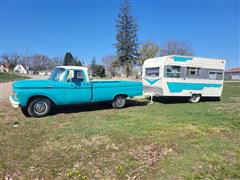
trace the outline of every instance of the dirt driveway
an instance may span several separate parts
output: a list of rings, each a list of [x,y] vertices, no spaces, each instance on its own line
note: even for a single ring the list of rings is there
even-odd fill
[[[0,102],[2,103],[3,101],[7,101],[9,96],[12,94],[12,83],[14,82],[8,82],[4,83],[0,83]],[[48,78],[47,76],[31,75],[28,77],[32,78],[30,80],[42,79],[46,79]]]
[[[1,86],[0,89],[1,87],[0,94],[0,100],[2,103],[2,101],[7,99],[12,93],[11,86],[12,86],[12,82],[7,82],[5,83],[1,83],[0,86]]]

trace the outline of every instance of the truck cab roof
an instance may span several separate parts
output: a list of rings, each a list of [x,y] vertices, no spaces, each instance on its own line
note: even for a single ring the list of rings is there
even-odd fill
[[[71,69],[76,70],[84,70],[84,71],[88,70],[88,68],[84,66],[57,66],[57,68]]]

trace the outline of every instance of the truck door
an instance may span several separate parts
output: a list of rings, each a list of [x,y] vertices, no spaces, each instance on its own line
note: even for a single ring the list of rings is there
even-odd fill
[[[68,84],[69,82],[69,87],[66,93],[65,94],[65,98],[66,104],[76,104],[90,102],[91,100],[92,94],[92,90],[91,83],[89,82],[87,82],[87,80],[86,76],[82,70],[69,70],[66,80]]]

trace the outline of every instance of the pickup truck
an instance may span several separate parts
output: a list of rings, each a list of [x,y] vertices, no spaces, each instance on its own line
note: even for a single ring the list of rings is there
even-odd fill
[[[108,80],[96,81],[90,81],[88,74],[88,70],[86,67],[74,66],[57,66],[53,71],[50,76],[48,80],[23,80],[14,82],[12,86],[13,94],[9,98],[10,101],[13,107],[16,108],[20,107],[32,117],[39,117],[46,116],[50,111],[52,106],[78,104],[94,102],[111,101],[114,108],[121,108],[125,107],[127,97],[141,96],[143,93],[143,87],[142,82],[126,81],[112,81]]]

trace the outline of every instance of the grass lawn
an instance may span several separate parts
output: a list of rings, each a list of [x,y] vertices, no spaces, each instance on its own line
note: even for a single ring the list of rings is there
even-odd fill
[[[8,73],[4,73],[0,72],[0,83],[12,81],[17,80],[24,79],[28,79],[28,77],[19,75],[18,74]]]
[[[79,179],[184,179],[202,178],[213,179],[240,179],[240,83],[225,83],[223,96],[221,101],[201,102],[196,104],[184,103],[168,103],[156,102],[152,105],[145,105],[146,101],[131,102],[132,106],[119,110],[113,109],[106,105],[93,105],[73,107],[67,107],[56,109],[53,115],[39,119],[24,117],[20,111],[12,108],[7,103],[1,108],[0,119],[0,177],[20,177],[24,179],[42,178],[47,179],[64,179],[68,178]]]

